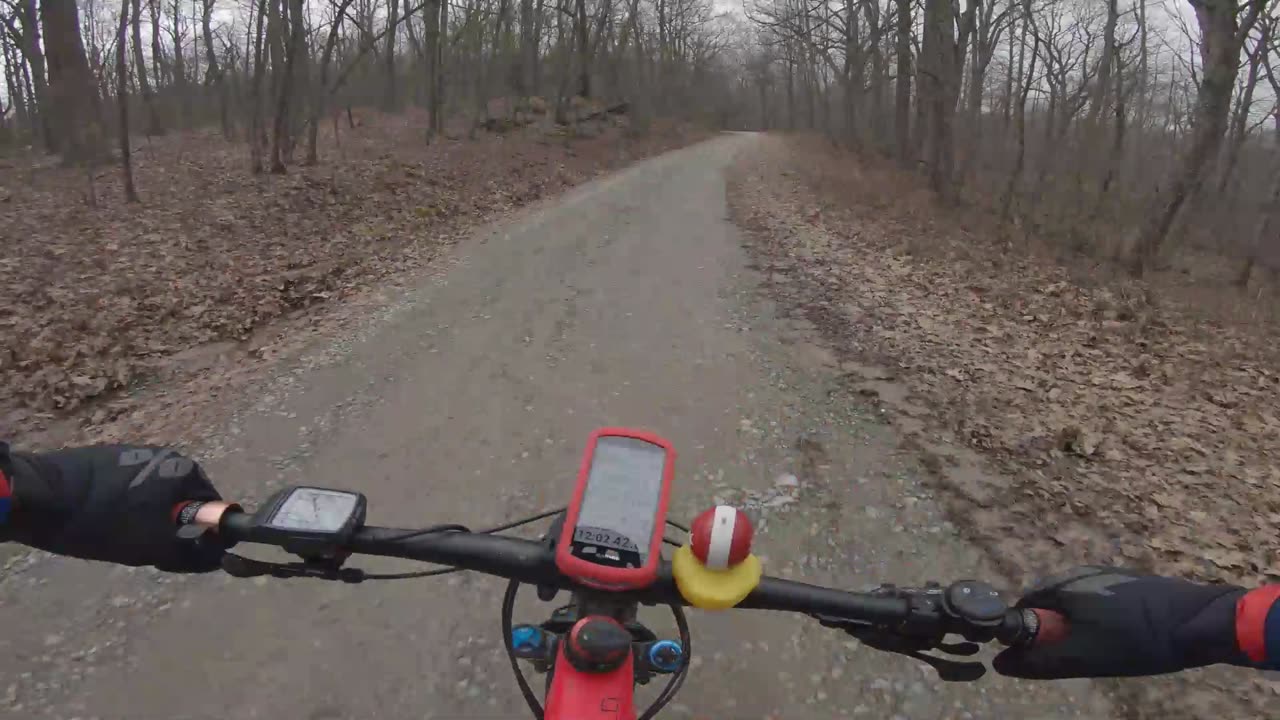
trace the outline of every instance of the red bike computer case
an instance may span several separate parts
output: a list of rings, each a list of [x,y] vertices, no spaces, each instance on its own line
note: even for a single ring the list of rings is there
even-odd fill
[[[610,427],[596,429],[589,437],[586,451],[581,462],[572,500],[567,509],[565,520],[558,542],[555,559],[560,571],[586,585],[604,590],[625,590],[642,588],[654,583],[661,560],[661,547],[674,472],[675,450],[668,441],[652,433],[635,429]],[[595,452],[599,439],[608,436],[625,437],[640,440],[662,448],[665,454],[663,473],[654,527],[646,563],[641,568],[612,568],[599,565],[574,556],[571,552],[572,541]]]

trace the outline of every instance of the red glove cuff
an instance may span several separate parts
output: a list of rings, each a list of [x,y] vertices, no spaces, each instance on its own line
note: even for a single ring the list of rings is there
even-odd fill
[[[2,468],[0,470],[0,527],[7,523],[12,506],[12,487]]]
[[[1254,663],[1266,663],[1280,661],[1280,638],[1274,637],[1280,633],[1280,585],[1268,585],[1253,590],[1241,596],[1236,605],[1236,638],[1239,649]]]

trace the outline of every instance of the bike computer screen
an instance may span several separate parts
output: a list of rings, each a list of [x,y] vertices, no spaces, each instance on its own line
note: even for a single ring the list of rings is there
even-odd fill
[[[675,453],[667,442],[655,436],[638,431],[606,428],[592,434],[580,471],[578,484],[557,549],[557,563],[562,572],[586,584],[606,589],[625,589],[643,587],[653,581],[660,558],[660,547]]]
[[[272,516],[267,520],[267,524],[277,529],[308,532],[335,533],[341,532],[348,524],[356,510],[360,497],[355,493],[306,487],[296,487],[282,500]]]
[[[297,486],[282,489],[266,501],[254,516],[253,537],[283,547],[288,551],[303,555],[331,553],[346,546],[353,535],[364,524],[367,502],[362,493],[311,487]]]

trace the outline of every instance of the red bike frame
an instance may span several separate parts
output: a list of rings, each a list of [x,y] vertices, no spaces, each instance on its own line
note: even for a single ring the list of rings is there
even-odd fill
[[[545,700],[545,720],[635,720],[636,716],[634,704],[634,659],[629,653],[624,663],[612,671],[597,673],[579,671],[569,663],[562,645],[557,651],[552,679]]]

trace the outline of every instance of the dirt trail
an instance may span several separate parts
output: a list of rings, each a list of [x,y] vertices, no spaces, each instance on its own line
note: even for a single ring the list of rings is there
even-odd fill
[[[396,298],[355,332],[315,348],[247,396],[245,409],[200,451],[225,493],[252,501],[288,482],[357,487],[370,496],[372,522],[413,527],[447,520],[483,526],[563,502],[585,435],[605,423],[648,426],[673,439],[680,451],[673,517],[688,517],[718,497],[753,506],[762,526],[755,546],[770,573],[847,587],[995,576],[978,551],[961,540],[892,428],[844,388],[840,371],[806,320],[778,315],[747,266],[737,229],[727,221],[723,170],[735,154],[759,141],[752,135],[728,136],[647,161],[478,234],[457,248],[453,269]],[[476,576],[356,586],[206,577],[189,579],[32,555],[12,561],[0,582],[0,607],[12,618],[0,640],[0,716],[18,718],[335,718],[522,717],[521,700],[505,665],[497,626],[500,582]],[[1097,718],[1109,714],[1088,683],[1025,684],[994,677],[969,685],[945,685],[916,662],[871,651],[804,618],[744,613],[693,615],[697,661],[671,717]],[[528,602],[517,615],[533,621],[548,609]],[[795,492],[776,482],[785,474],[799,478]]]

